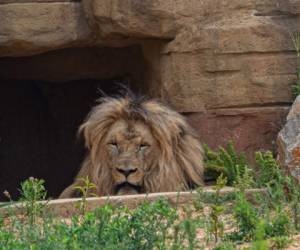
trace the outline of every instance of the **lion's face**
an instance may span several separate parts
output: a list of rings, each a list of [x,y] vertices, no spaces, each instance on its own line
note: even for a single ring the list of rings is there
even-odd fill
[[[114,184],[113,190],[117,194],[131,194],[143,192],[143,181],[145,176],[151,169],[155,161],[155,154],[157,157],[158,150],[158,146],[150,131],[149,127],[143,123],[137,121],[131,122],[120,120],[113,124],[109,130],[105,139],[105,146],[107,151],[108,167],[110,168]]]

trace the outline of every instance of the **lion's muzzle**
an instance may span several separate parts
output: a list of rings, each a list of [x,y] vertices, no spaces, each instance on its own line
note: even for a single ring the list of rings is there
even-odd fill
[[[131,174],[135,173],[137,170],[137,168],[131,168],[125,169],[121,168],[117,168],[117,171],[124,175],[126,178]]]
[[[114,180],[115,180],[115,193],[120,195],[121,194],[136,194],[141,192],[141,189],[143,177],[143,172],[137,167],[136,167],[132,164],[119,164],[118,166],[114,167],[112,172]]]
[[[127,182],[124,182],[124,183],[117,185],[115,189],[115,193],[118,195],[128,195],[141,193],[142,189],[141,186],[133,185]]]

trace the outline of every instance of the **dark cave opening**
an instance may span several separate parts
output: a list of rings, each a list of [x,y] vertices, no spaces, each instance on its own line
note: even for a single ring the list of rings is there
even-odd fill
[[[38,57],[43,58],[41,55],[26,59],[21,64],[17,58],[0,59],[0,65],[6,66],[6,71],[0,71],[0,167],[0,200],[5,199],[3,191],[7,190],[15,200],[19,194],[20,183],[31,176],[44,179],[49,198],[50,197],[56,198],[64,188],[71,184],[79,169],[85,154],[84,144],[82,138],[77,136],[78,128],[103,92],[108,95],[114,95],[120,92],[120,85],[126,86],[136,92],[142,92],[136,84],[141,81],[137,75],[142,75],[141,68],[133,64],[142,64],[138,53],[129,60],[117,60],[116,63],[120,69],[120,73],[114,68],[114,72],[95,77],[88,78],[97,75],[87,71],[85,75],[80,71],[81,77],[76,76],[77,66],[74,70],[74,79],[67,79],[61,78],[64,69],[59,69],[61,79],[55,79],[55,69],[52,75],[55,80],[48,81],[49,71],[47,66],[40,66],[38,74],[35,66],[41,61],[39,59],[35,65],[31,62]],[[23,67],[26,60],[30,63],[33,69],[30,73],[24,71]],[[81,59],[82,49],[78,55],[78,64],[87,62]],[[132,51],[127,52],[121,51],[121,54],[127,53],[132,56]],[[74,54],[78,51],[74,50],[71,54],[74,59]],[[72,67],[68,64],[68,74]],[[62,55],[58,55],[57,60],[61,59]],[[105,55],[111,58],[110,52]],[[10,69],[9,63],[15,70]],[[107,74],[111,78],[104,78]],[[113,67],[111,62],[108,67]],[[74,64],[72,59],[69,63]],[[63,55],[66,51],[61,51]],[[48,64],[48,60],[43,60]],[[35,74],[39,77],[34,78]]]

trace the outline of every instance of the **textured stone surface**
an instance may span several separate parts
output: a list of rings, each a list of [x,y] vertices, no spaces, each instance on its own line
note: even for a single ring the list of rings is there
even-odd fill
[[[278,157],[280,162],[282,166],[285,166],[292,176],[296,177],[300,183],[300,108],[299,110],[300,102],[300,96],[298,96],[294,103],[288,116],[286,124],[280,132],[277,139],[278,149],[279,147],[279,153]]]
[[[0,4],[0,56],[19,56],[39,53],[60,48],[82,45],[84,44],[88,45],[92,41],[91,30],[87,24],[81,4],[74,2],[37,3],[33,2],[25,3],[18,3],[16,0],[16,3],[6,4]]]
[[[98,36],[104,40],[106,39],[117,40],[133,38],[133,39],[140,38],[158,38],[162,39],[167,38],[174,38],[180,27],[177,22],[177,18],[174,14],[174,8],[177,8],[177,1],[147,0],[143,1],[133,0],[115,0],[111,1],[107,0],[85,0],[84,3],[85,8],[90,24],[94,26],[98,32]]]
[[[252,106],[286,103],[291,102],[291,95],[290,86],[295,80],[295,74],[296,64],[293,46],[289,33],[295,30],[299,24],[299,1],[267,0],[234,1],[198,0],[187,1],[161,0],[142,1],[130,0],[116,0],[112,1],[104,0],[85,0],[84,4],[90,25],[95,29],[99,44],[109,43],[119,47],[124,43],[136,42],[145,39],[153,38],[165,40],[165,45],[161,47],[160,70],[156,79],[160,78],[160,84],[156,94],[172,103],[180,112],[197,112],[213,108]]]
[[[146,201],[149,202],[153,202],[158,200],[164,198],[169,201],[171,205],[176,206],[184,206],[189,204],[192,205],[195,199],[197,199],[199,195],[195,192],[169,192],[167,193],[158,193],[133,195],[115,196],[107,197],[87,198],[86,207],[87,211],[91,211],[106,204],[111,204],[114,206],[125,206],[130,209],[136,208],[139,205]],[[49,213],[55,216],[62,217],[69,217],[78,214],[78,201],[82,199],[61,199],[59,200],[54,200],[47,202],[47,206]],[[0,215],[5,215],[13,210],[17,213],[22,213],[22,208],[18,205],[16,205],[7,209],[5,208],[0,208]],[[257,194],[258,192],[264,194],[266,190],[262,189],[247,189],[246,194],[250,200],[253,196],[253,194]],[[226,187],[219,192],[223,195],[234,192],[234,188]],[[203,191],[208,194],[217,192],[212,188],[206,187]]]
[[[225,56],[198,54],[177,54],[166,55],[162,64],[163,97],[170,101],[176,109],[182,112],[197,112],[215,108],[246,107],[285,104],[289,104],[291,100],[291,92],[290,87],[296,80],[295,70],[296,66],[294,56],[280,55],[282,56],[270,55],[266,56],[260,55]]]
[[[191,124],[199,133],[201,141],[207,144],[214,149],[216,149],[220,146],[225,146],[230,139],[239,151],[243,151],[247,154],[249,161],[250,159],[253,163],[254,157],[253,151],[264,150],[274,150],[276,145],[275,144],[276,137],[284,122],[289,109],[288,107],[263,107],[259,108],[230,109],[222,110],[222,109],[199,113],[187,114],[187,118]]]
[[[298,96],[295,100],[288,114],[287,119],[288,120],[292,119],[296,117],[300,114],[300,96]]]
[[[291,93],[290,86],[296,79],[295,73],[296,65],[295,54],[289,52],[293,49],[285,23],[278,25],[266,20],[254,17],[246,20],[241,24],[239,19],[217,22],[203,27],[201,24],[192,26],[181,33],[164,48],[164,55],[162,61],[162,83],[164,87],[166,98],[170,96],[173,104],[181,111],[200,111],[205,109],[244,106],[254,106],[275,103],[287,103],[291,101]]]

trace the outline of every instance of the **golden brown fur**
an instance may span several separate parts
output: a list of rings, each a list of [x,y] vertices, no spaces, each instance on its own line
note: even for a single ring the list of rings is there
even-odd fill
[[[191,128],[180,114],[153,100],[138,100],[128,97],[121,98],[101,98],[99,104],[93,108],[86,120],[81,126],[79,131],[83,133],[86,146],[89,150],[88,154],[74,183],[63,191],[60,198],[76,197],[74,186],[81,185],[80,178],[87,176],[97,187],[96,194],[100,196],[106,195],[160,192],[184,190],[203,184],[203,154],[201,145]]]

